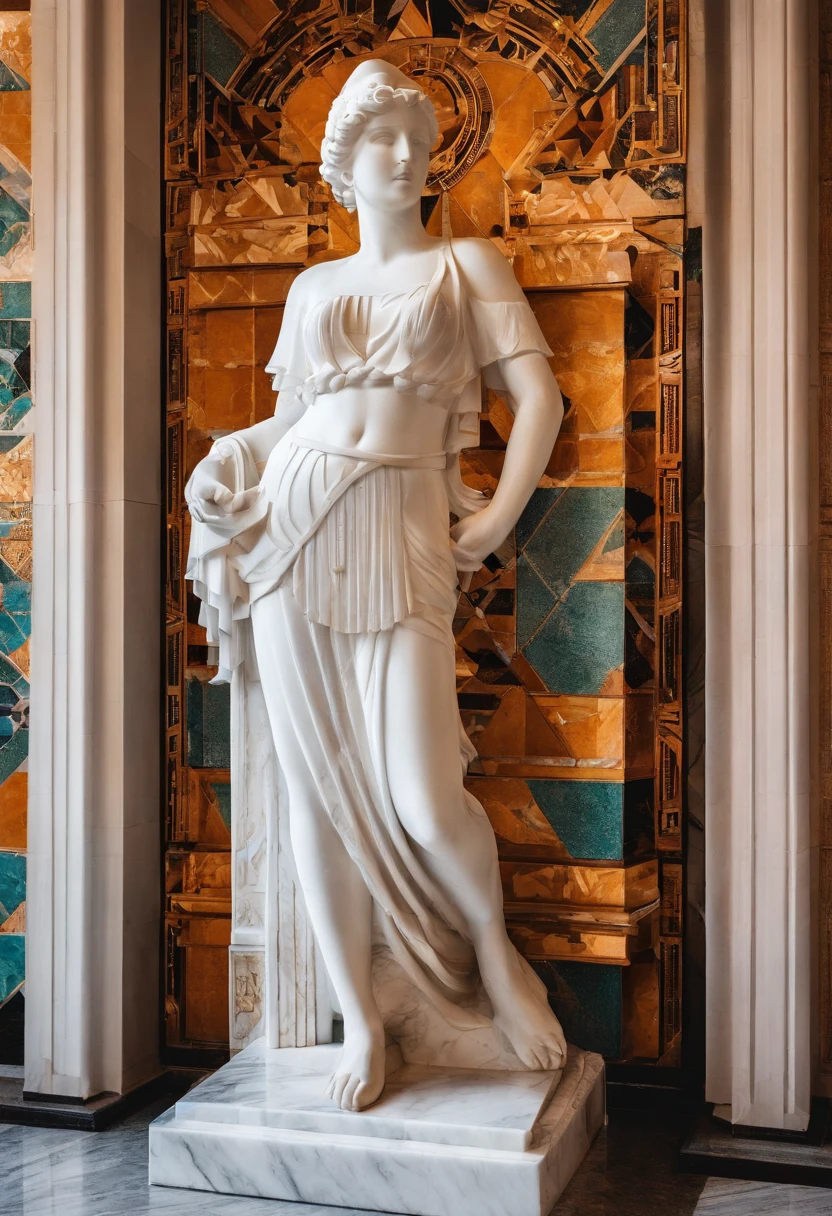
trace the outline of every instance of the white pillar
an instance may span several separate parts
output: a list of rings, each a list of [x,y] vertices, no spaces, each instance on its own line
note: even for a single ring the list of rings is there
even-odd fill
[[[703,221],[704,363],[707,626],[706,692],[707,738],[706,796],[707,1054],[706,1098],[729,1107],[734,1124],[801,1130],[808,1125],[810,1100],[809,620],[810,598],[810,290],[808,274],[810,211],[815,194],[810,181],[810,0],[707,0],[707,96],[706,201]]]
[[[26,1091],[82,1098],[107,1090],[121,1093],[158,1072],[161,883],[159,867],[160,803],[161,459],[160,0],[33,0],[33,172],[36,215],[36,249],[33,285],[34,357],[38,401],[35,429],[34,563],[26,1012]]]

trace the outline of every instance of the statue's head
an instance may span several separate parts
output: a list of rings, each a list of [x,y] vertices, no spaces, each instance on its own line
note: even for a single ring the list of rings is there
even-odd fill
[[[435,110],[427,95],[397,68],[381,60],[362,61],[353,72],[332,104],[322,145],[321,175],[329,184],[337,201],[350,211],[356,209],[356,193],[383,210],[398,210],[412,205],[422,194],[427,176],[431,150],[439,135]]]

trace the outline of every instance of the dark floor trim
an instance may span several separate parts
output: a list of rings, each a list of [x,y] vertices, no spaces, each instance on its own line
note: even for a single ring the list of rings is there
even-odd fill
[[[167,1069],[158,1076],[125,1094],[104,1093],[84,1102],[65,1098],[23,1093],[23,1082],[4,1081],[0,1098],[0,1123],[89,1131],[100,1131],[153,1102],[165,1097],[170,1097],[171,1103],[205,1075],[203,1071],[180,1069]]]
[[[609,1110],[626,1110],[662,1113],[685,1114],[693,1114],[701,1109],[701,1099],[698,1094],[680,1087],[618,1081],[608,1078],[606,1084],[607,1106]]]
[[[713,1118],[709,1110],[697,1118],[679,1153],[679,1169],[684,1172],[754,1181],[813,1186],[832,1189],[832,1145],[829,1138],[829,1102],[824,1099],[814,1099],[809,1130],[798,1140],[792,1132],[782,1135],[768,1130],[754,1129],[752,1135],[740,1135],[725,1122]]]

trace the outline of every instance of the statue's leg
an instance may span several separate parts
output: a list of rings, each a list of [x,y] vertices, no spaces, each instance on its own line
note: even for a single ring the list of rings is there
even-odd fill
[[[328,1092],[343,1109],[361,1109],[377,1099],[384,1085],[385,1049],[384,1029],[372,990],[371,963],[372,900],[360,871],[349,855],[324,806],[298,730],[303,728],[303,693],[296,664],[289,655],[284,613],[298,614],[292,628],[310,628],[291,595],[280,588],[256,603],[252,615],[255,644],[262,686],[278,758],[287,786],[291,844],[297,872],[315,935],[344,1018],[344,1051]]]
[[[494,1007],[495,1018],[524,1063],[533,1068],[560,1067],[566,1043],[557,1020],[527,982],[520,960],[506,933],[495,836],[481,805],[463,788],[458,741],[458,718],[453,657],[449,649],[436,639],[398,625],[393,630],[386,687],[384,725],[388,780],[396,813],[430,873],[463,913],[476,951],[482,980]]]

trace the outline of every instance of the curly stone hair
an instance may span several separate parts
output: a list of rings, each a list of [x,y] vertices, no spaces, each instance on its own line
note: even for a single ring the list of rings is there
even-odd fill
[[[321,176],[330,186],[336,200],[350,212],[356,209],[355,195],[350,175],[345,169],[364,124],[370,117],[384,112],[400,100],[409,106],[420,106],[425,116],[432,146],[438,138],[438,125],[435,110],[428,96],[395,67],[378,60],[360,64],[331,105],[321,149]]]

